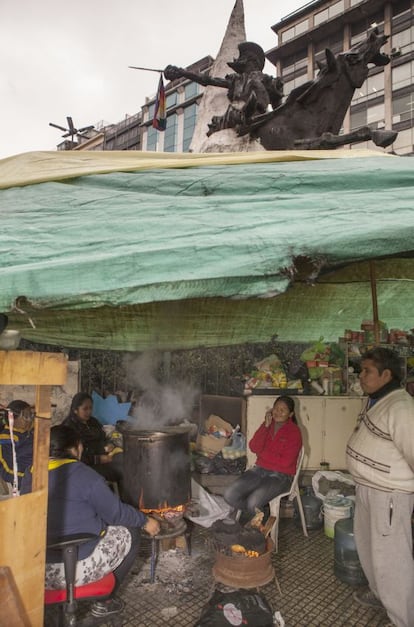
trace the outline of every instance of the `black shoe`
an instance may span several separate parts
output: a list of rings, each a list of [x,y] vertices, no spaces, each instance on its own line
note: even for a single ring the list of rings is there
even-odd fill
[[[110,598],[106,600],[94,602],[91,608],[91,612],[93,616],[98,617],[103,617],[108,616],[119,613],[125,608],[125,604],[122,600],[114,598]]]
[[[378,609],[385,609],[381,602],[370,589],[365,589],[361,591],[358,590],[353,593],[353,598],[356,602],[365,607],[373,608]]]

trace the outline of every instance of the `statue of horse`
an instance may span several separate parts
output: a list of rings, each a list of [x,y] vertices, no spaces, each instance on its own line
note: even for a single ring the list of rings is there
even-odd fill
[[[397,133],[392,131],[373,130],[367,126],[345,135],[338,135],[346,113],[350,105],[355,89],[362,86],[368,75],[368,65],[384,66],[390,62],[390,57],[379,50],[387,42],[388,36],[379,34],[376,28],[368,34],[367,38],[350,49],[336,56],[326,48],[326,64],[320,65],[320,70],[316,78],[293,90],[282,104],[274,110],[251,118],[243,128],[236,129],[239,135],[249,134],[253,138],[258,138],[266,150],[305,149],[332,148],[339,145],[372,139],[378,145],[385,147],[395,140]]]

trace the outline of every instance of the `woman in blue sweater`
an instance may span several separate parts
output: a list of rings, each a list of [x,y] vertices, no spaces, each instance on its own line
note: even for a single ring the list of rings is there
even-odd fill
[[[76,574],[76,585],[80,586],[100,579],[112,571],[116,580],[115,593],[135,561],[138,552],[140,536],[139,530],[143,529],[151,536],[156,535],[160,529],[158,521],[145,515],[133,506],[124,503],[110,489],[102,476],[80,461],[83,447],[79,436],[72,428],[60,424],[51,429],[50,444],[47,537],[48,545],[67,535],[87,533],[95,534],[98,538],[80,546]],[[60,552],[48,551],[46,568],[45,585],[46,589],[61,589],[65,587],[64,569]],[[107,601],[94,603],[91,613],[97,616],[108,615],[121,610],[123,604],[114,597]],[[21,493],[31,492],[31,472],[26,472],[22,485]]]

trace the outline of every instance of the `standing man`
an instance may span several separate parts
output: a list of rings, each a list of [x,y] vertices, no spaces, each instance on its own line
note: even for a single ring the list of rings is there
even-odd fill
[[[356,544],[361,564],[369,584],[369,590],[354,593],[354,599],[366,607],[384,607],[393,625],[397,627],[414,627],[414,567],[411,519],[414,505],[414,400],[401,386],[401,367],[398,355],[390,349],[378,347],[365,353],[362,357],[360,378],[362,389],[368,396],[368,401],[349,440],[347,447],[347,458],[348,468],[356,483],[356,495],[354,529]]]

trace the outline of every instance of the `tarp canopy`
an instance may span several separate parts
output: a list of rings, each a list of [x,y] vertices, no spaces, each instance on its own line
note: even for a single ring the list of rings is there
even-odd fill
[[[1,257],[0,311],[9,315],[11,327],[19,328],[26,339],[56,345],[124,350],[179,349],[267,341],[275,335],[282,341],[309,341],[319,337],[335,341],[348,328],[359,329],[362,319],[373,319],[368,261],[375,259],[379,315],[390,327],[406,329],[413,327],[414,283],[414,159],[370,152],[344,151],[269,152],[219,155],[170,155],[163,153],[73,152],[28,153],[0,161]]]

